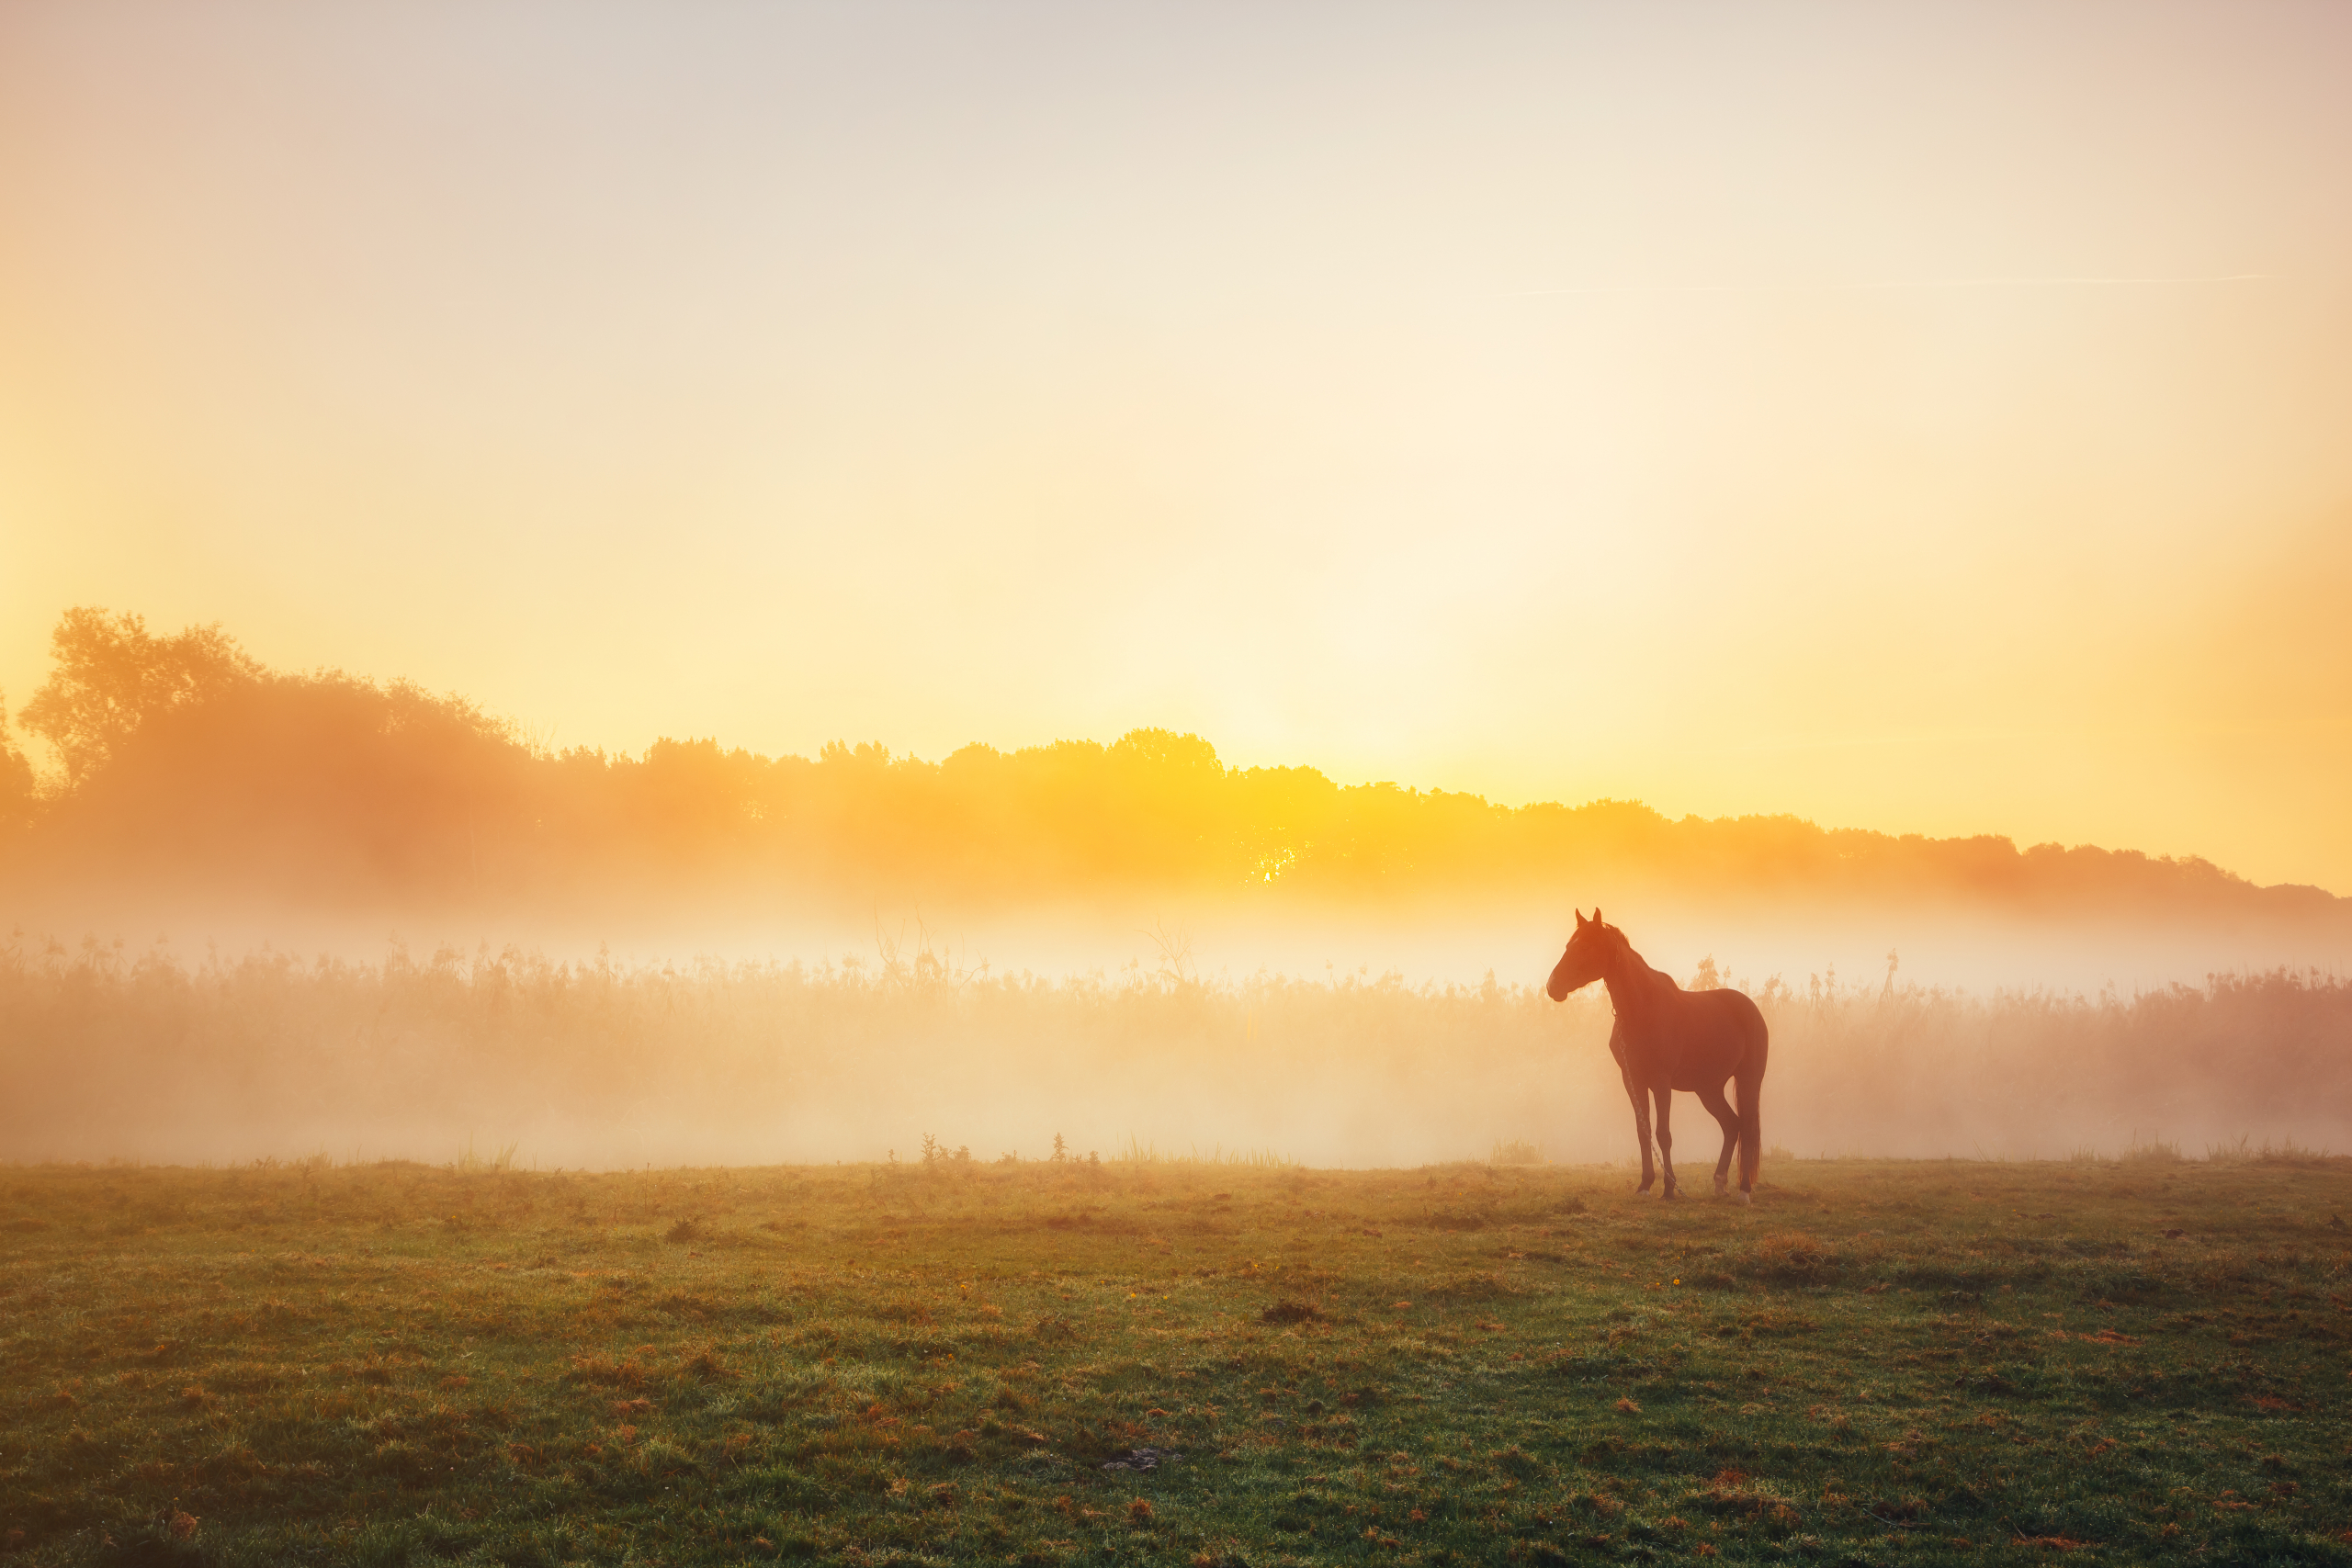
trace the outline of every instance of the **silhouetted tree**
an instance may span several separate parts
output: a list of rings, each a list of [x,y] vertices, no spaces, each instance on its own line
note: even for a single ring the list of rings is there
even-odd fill
[[[142,617],[128,614],[113,615],[94,606],[67,610],[51,637],[55,671],[22,710],[21,724],[56,748],[69,787],[77,785],[104,762],[121,740],[152,716],[260,679],[264,671],[217,626],[188,627],[174,637],[158,638],[147,632]]]
[[[1635,802],[1502,806],[1472,795],[1331,780],[1313,768],[1228,768],[1202,737],[1144,728],[1109,743],[1067,739],[1006,752],[977,742],[935,761],[834,741],[811,759],[724,749],[713,739],[658,740],[640,755],[538,751],[464,700],[330,671],[282,675],[264,670],[216,626],[158,637],[136,616],[85,607],[67,612],[52,636],[55,671],[22,713],[23,728],[52,743],[63,766],[59,787],[41,791],[0,720],[0,828],[33,826],[13,874],[85,883],[97,876],[348,901],[458,897],[543,906],[647,894],[765,897],[785,886],[850,897],[1018,903],[1115,889],[1346,901],[1630,884],[1716,897],[1952,898],[2052,911],[2102,906],[2347,919],[2352,904],[2316,889],[2257,888],[2207,863],[2093,849],[1829,829],[1793,817],[1670,819]]]
[[[35,805],[35,777],[29,762],[8,732],[5,694],[0,694],[0,832],[17,830],[31,819]]]

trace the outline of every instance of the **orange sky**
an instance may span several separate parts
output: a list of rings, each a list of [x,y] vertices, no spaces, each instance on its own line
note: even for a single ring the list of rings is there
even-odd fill
[[[158,629],[218,618],[268,663],[402,675],[472,695],[546,739],[637,749],[662,732],[802,752],[840,736],[929,754],[1161,725],[1206,734],[1227,758],[1533,798],[1640,797],[1669,812],[1791,811],[1836,824],[2135,846],[2352,893],[2352,10],[2340,6],[903,6],[17,4],[0,9],[0,682],[13,708],[43,676],[47,629],[74,603],[142,612]]]

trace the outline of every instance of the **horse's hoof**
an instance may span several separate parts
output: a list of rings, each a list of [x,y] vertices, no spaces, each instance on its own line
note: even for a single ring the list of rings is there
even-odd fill
[[[1741,1189],[1732,1195],[1738,1204],[1746,1205],[1752,1202],[1752,1197],[1749,1191]]]
[[[1717,1196],[1723,1196],[1729,1189],[1729,1182],[1724,1178],[1715,1178],[1713,1183],[1714,1190]]]

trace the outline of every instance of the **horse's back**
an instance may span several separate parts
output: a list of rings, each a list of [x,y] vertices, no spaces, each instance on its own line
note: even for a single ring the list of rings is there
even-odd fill
[[[1761,1046],[1769,1040],[1769,1031],[1759,1008],[1747,993],[1727,987],[1698,994],[1716,1000],[1715,1004],[1730,1015],[1744,1037]]]
[[[1687,1031],[1683,1044],[1682,1062],[1688,1076],[1709,1078],[1711,1087],[1734,1075],[1747,1073],[1760,1076],[1769,1046],[1769,1031],[1759,1009],[1747,994],[1731,987],[1688,993],[1690,1021],[1701,1026]]]

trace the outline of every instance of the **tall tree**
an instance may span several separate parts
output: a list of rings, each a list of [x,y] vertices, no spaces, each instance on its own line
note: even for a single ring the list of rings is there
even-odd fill
[[[54,672],[24,707],[21,725],[56,748],[69,788],[77,785],[106,761],[119,741],[154,714],[216,695],[263,677],[263,669],[218,626],[189,626],[173,637],[158,637],[147,632],[142,616],[85,606],[67,610],[51,637]]]
[[[9,734],[4,694],[0,694],[0,831],[20,827],[31,818],[35,795],[35,781],[30,763]]]

